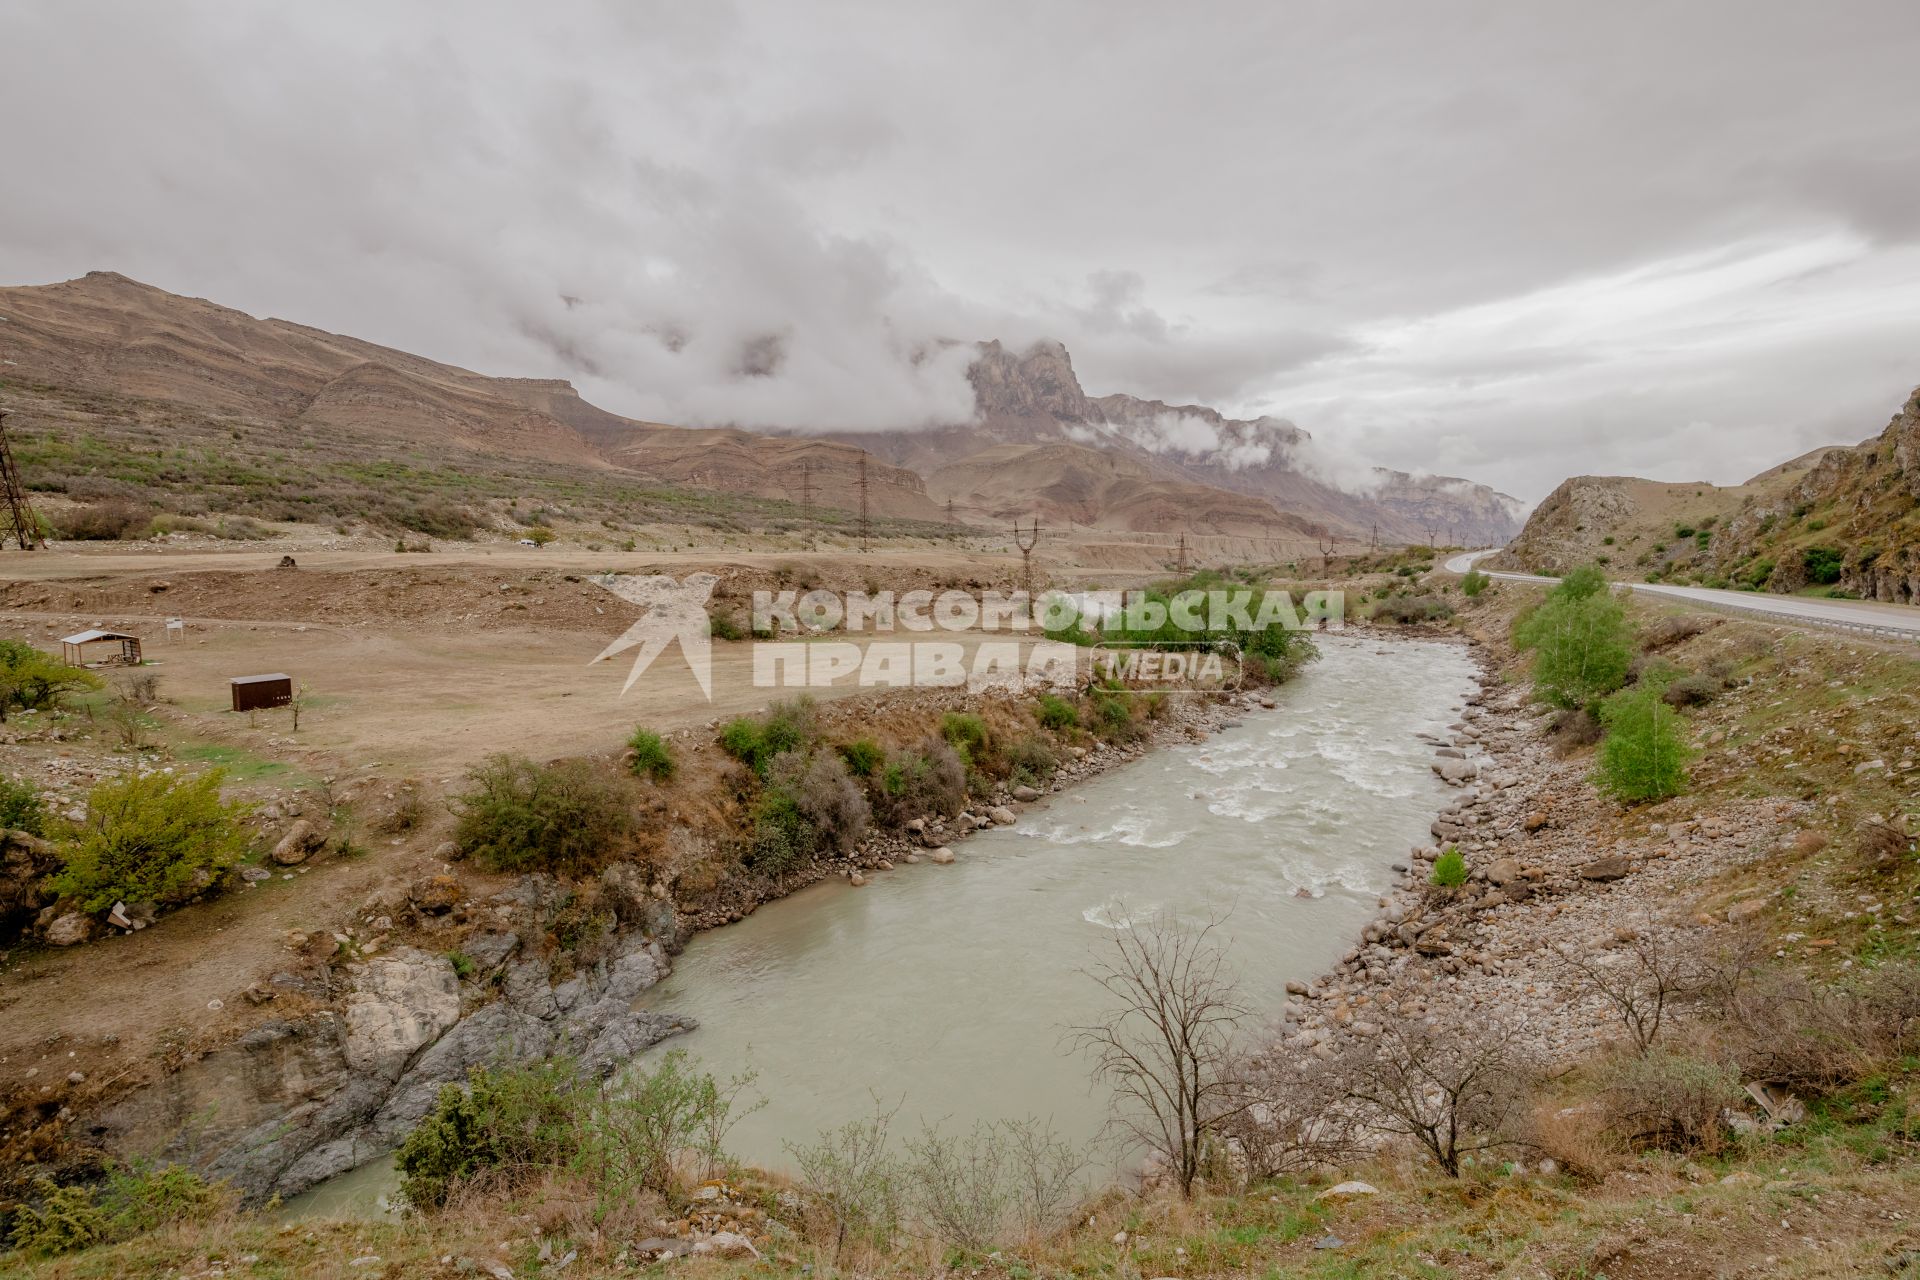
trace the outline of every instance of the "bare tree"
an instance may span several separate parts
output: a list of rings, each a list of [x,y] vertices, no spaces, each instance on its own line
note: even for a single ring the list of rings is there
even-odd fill
[[[1326,1062],[1280,1056],[1272,1046],[1236,1059],[1229,1073],[1235,1089],[1232,1104],[1215,1120],[1223,1139],[1236,1158],[1248,1184],[1323,1167],[1347,1164],[1366,1151],[1365,1134],[1342,1082]]]
[[[1506,1132],[1522,1104],[1531,1067],[1513,1028],[1488,1021],[1439,1030],[1422,1024],[1391,1024],[1373,1039],[1355,1041],[1341,1058],[1338,1067],[1346,1098],[1364,1106],[1376,1127],[1415,1139],[1446,1175],[1458,1178],[1462,1160],[1475,1152],[1512,1143]]]
[[[1118,1102],[1114,1123],[1160,1155],[1182,1196],[1190,1198],[1201,1172],[1209,1135],[1241,1102],[1232,1075],[1234,1032],[1247,1014],[1213,933],[1221,922],[1216,918],[1196,928],[1166,916],[1115,932],[1110,957],[1088,972],[1114,998],[1114,1006],[1097,1022],[1072,1028],[1072,1040],[1093,1058],[1096,1076],[1110,1084]]]
[[[1679,1006],[1697,998],[1714,984],[1716,974],[1691,939],[1679,937],[1650,920],[1618,931],[1614,946],[1586,954],[1569,945],[1559,953],[1582,977],[1588,989],[1602,996],[1615,1010],[1639,1054],[1645,1054],[1658,1039],[1669,1014]]]

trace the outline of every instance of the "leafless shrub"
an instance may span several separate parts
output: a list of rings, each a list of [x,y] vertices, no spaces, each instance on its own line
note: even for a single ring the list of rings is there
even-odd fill
[[[59,537],[69,540],[124,540],[144,537],[151,529],[154,512],[152,508],[127,499],[110,499],[74,509],[56,517],[53,523]]]
[[[882,822],[893,827],[915,818],[932,814],[949,815],[958,812],[965,802],[967,787],[965,767],[952,745],[936,735],[924,742],[919,750],[898,750],[890,753],[874,782],[874,806]]]
[[[889,1108],[877,1108],[873,1115],[821,1133],[813,1145],[786,1144],[798,1170],[798,1184],[806,1204],[806,1229],[815,1243],[830,1249],[837,1263],[864,1253],[880,1253],[890,1250],[900,1227],[903,1206],[899,1165],[889,1146],[891,1124],[899,1105]]]
[[[1652,653],[1668,649],[1708,630],[1717,624],[1718,620],[1696,614],[1680,614],[1657,619],[1644,628],[1641,637],[1641,646],[1644,652]]]
[[[1617,1165],[1625,1148],[1610,1127],[1603,1108],[1591,1101],[1565,1106],[1562,1099],[1536,1098],[1523,1130],[1526,1145],[1556,1162],[1568,1173],[1587,1180],[1600,1180]]]
[[[115,677],[114,682],[117,696],[123,701],[143,707],[150,706],[159,701],[160,673],[141,669],[136,669]]]
[[[1214,1123],[1242,1177],[1249,1183],[1350,1163],[1366,1150],[1363,1130],[1337,1075],[1318,1059],[1298,1060],[1267,1053],[1239,1057],[1232,1066],[1233,1098]]]
[[[1654,1045],[1671,1015],[1700,996],[1713,984],[1714,975],[1693,939],[1677,935],[1650,921],[1618,931],[1614,945],[1598,952],[1584,952],[1573,946],[1562,947],[1560,954],[1581,975],[1587,988],[1601,996],[1613,1007],[1635,1048],[1643,1055]]]
[[[1086,1155],[1055,1136],[1047,1124],[1031,1119],[1019,1122],[981,1123],[963,1138],[930,1128],[906,1146],[910,1157],[905,1174],[912,1206],[919,1222],[935,1238],[947,1245],[981,1253],[1021,1237],[1032,1241],[1057,1229],[1074,1196]]]
[[[1195,928],[1165,916],[1114,932],[1108,957],[1088,972],[1114,1001],[1100,1020],[1073,1028],[1071,1040],[1092,1058],[1096,1077],[1108,1083],[1115,1095],[1114,1124],[1159,1156],[1182,1197],[1190,1198],[1203,1169],[1209,1136],[1241,1102],[1232,1071],[1234,1032],[1247,1013],[1213,935],[1218,919]]]
[[[1604,735],[1604,728],[1595,716],[1583,708],[1559,712],[1547,734],[1556,754],[1565,755],[1598,742]]]
[[[1391,1024],[1373,1039],[1354,1042],[1337,1062],[1345,1097],[1366,1107],[1367,1119],[1377,1127],[1412,1138],[1447,1176],[1458,1177],[1462,1162],[1476,1152],[1509,1145],[1533,1068],[1514,1027],[1488,1020],[1441,1029],[1419,1024]]]
[[[1730,1133],[1723,1114],[1742,1099],[1740,1076],[1731,1063],[1717,1057],[1677,1052],[1663,1047],[1615,1057],[1601,1072],[1596,1104],[1607,1131],[1633,1150],[1659,1149],[1688,1152],[1716,1152],[1727,1143]]]
[[[1905,855],[1913,853],[1916,847],[1916,839],[1894,824],[1876,819],[1870,819],[1860,823],[1854,830],[1859,853],[1873,864],[1884,866],[1893,865]]]
[[[843,853],[853,848],[865,835],[871,822],[871,809],[863,789],[852,779],[840,754],[830,751],[815,751],[804,755],[796,750],[776,757],[769,769],[768,786],[787,790],[801,814],[812,824],[819,848]]]
[[[1767,971],[1732,995],[1724,1007],[1722,1031],[1732,1058],[1749,1077],[1815,1094],[1854,1084],[1880,1072],[1890,1062],[1920,1047],[1920,964],[1888,964],[1847,985],[1824,984],[1806,975],[1781,968]]]

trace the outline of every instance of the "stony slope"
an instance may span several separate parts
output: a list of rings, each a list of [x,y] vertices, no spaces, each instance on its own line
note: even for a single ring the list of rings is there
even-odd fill
[[[1517,537],[1493,566],[1556,574],[1580,563],[1599,561],[1624,576],[1777,592],[1828,591],[1894,603],[1920,603],[1920,390],[1915,391],[1880,433],[1856,446],[1826,446],[1761,472],[1742,485],[1672,484],[1627,477],[1580,476],[1569,479],[1540,504]]]
[[[1765,471],[1739,486],[1716,486],[1706,482],[1662,482],[1622,476],[1575,476],[1562,483],[1534,510],[1521,532],[1492,563],[1495,567],[1558,575],[1579,564],[1598,562],[1628,576],[1687,577],[1709,562],[1716,531],[1750,503],[1765,504],[1774,501],[1812,470],[1829,449],[1821,449]]]
[[[1831,449],[1776,494],[1749,502],[1727,524],[1713,546],[1712,569],[1718,576],[1784,592],[1825,585],[1865,598],[1897,603],[1920,604],[1920,389],[1916,389],[1880,434],[1855,447]]]

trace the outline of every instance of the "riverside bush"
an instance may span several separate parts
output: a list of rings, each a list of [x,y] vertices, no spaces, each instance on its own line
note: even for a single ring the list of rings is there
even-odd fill
[[[967,795],[965,768],[953,747],[942,738],[929,738],[919,751],[901,749],[891,753],[877,780],[873,802],[875,812],[886,825],[898,826],[913,818],[935,814],[945,816],[959,812]]]
[[[178,904],[208,889],[247,851],[248,835],[243,823],[249,807],[220,800],[223,771],[214,770],[195,778],[176,778],[161,774],[129,775],[97,784],[88,794],[86,819],[73,826],[66,850],[67,861],[51,882],[57,893],[78,900],[81,911],[102,911],[118,901]]]
[[[684,1049],[666,1053],[651,1071],[631,1068],[593,1102],[581,1127],[578,1166],[586,1173],[600,1207],[600,1217],[644,1191],[668,1198],[678,1193],[688,1177],[713,1177],[728,1163],[723,1140],[736,1119],[735,1100],[754,1078],[750,1072],[721,1085],[711,1074],[690,1070]]]
[[[1687,785],[1686,762],[1691,753],[1684,736],[1681,718],[1664,699],[1664,688],[1656,683],[1618,692],[1602,705],[1600,718],[1608,731],[1600,747],[1596,786],[1625,803],[1651,802],[1679,794]]]
[[[1490,576],[1473,567],[1462,579],[1461,588],[1464,594],[1469,598],[1476,598],[1483,593],[1492,582]]]
[[[960,756],[963,766],[970,768],[979,765],[986,758],[990,743],[990,736],[985,722],[979,715],[960,712],[947,712],[942,717],[941,734]]]
[[[803,696],[773,705],[762,718],[740,717],[728,723],[722,731],[720,742],[723,749],[764,778],[774,759],[784,753],[802,750],[810,746],[816,735],[817,716],[811,698]]]
[[[1080,721],[1078,707],[1071,701],[1053,693],[1043,693],[1036,703],[1036,717],[1042,727],[1054,732],[1070,731],[1079,727]]]
[[[1430,875],[1430,884],[1442,888],[1455,888],[1467,883],[1469,872],[1464,858],[1456,845],[1443,852],[1435,862]]]
[[[22,1206],[15,1215],[11,1236],[12,1247],[26,1255],[45,1257],[124,1240],[174,1224],[206,1220],[233,1207],[238,1199],[226,1182],[209,1182],[182,1166],[136,1162],[129,1166],[112,1166],[99,1186],[58,1186],[43,1178],[34,1183],[40,1202]]]
[[[1407,625],[1450,618],[1454,611],[1447,602],[1435,596],[1405,596],[1384,598],[1374,606],[1372,617],[1377,620],[1388,620]]]
[[[847,853],[863,838],[871,822],[871,806],[859,785],[853,780],[841,755],[821,750],[806,756],[793,751],[776,758],[769,768],[767,795],[782,793],[792,798],[793,808],[811,830],[811,844],[836,853]]]
[[[625,790],[607,770],[586,760],[565,760],[542,766],[524,758],[500,753],[468,772],[470,789],[453,801],[457,816],[454,838],[461,848],[487,870],[579,872],[595,868],[633,828]]]
[[[851,775],[864,779],[871,777],[885,762],[886,752],[870,737],[839,745],[838,750]]]
[[[670,747],[660,734],[638,726],[628,741],[630,752],[629,765],[635,776],[646,776],[659,783],[670,780],[677,766]]]
[[[1618,1054],[1600,1074],[1597,1102],[1607,1130],[1631,1149],[1714,1153],[1726,1145],[1729,1133],[1723,1114],[1740,1103],[1742,1093],[1739,1075],[1730,1064],[1656,1046],[1643,1053]]]
[[[1538,694],[1551,704],[1566,709],[1584,707],[1620,688],[1626,681],[1632,659],[1632,632],[1619,603],[1604,592],[1560,594],[1576,577],[1570,574],[1539,606],[1516,622],[1513,641],[1518,649],[1534,651],[1533,677]]]
[[[45,835],[45,814],[44,803],[38,791],[30,783],[0,776],[0,830],[20,830],[36,836]]]
[[[432,1110],[410,1132],[394,1155],[403,1195],[416,1208],[439,1208],[464,1185],[482,1179],[511,1186],[523,1184],[542,1171],[563,1166],[577,1146],[581,1122],[594,1095],[593,1087],[571,1058],[552,1058],[529,1064],[471,1068],[466,1085],[443,1085]]]

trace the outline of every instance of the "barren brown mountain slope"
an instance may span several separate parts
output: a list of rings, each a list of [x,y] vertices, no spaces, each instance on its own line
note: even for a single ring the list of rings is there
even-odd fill
[[[1832,449],[1824,448],[1769,469],[1736,486],[1718,486],[1705,482],[1662,482],[1622,476],[1575,476],[1564,482],[1535,509],[1518,537],[1490,564],[1495,567],[1558,575],[1577,565],[1596,562],[1634,576],[1686,576],[1708,562],[1717,530],[1750,504],[1766,505],[1791,489]]]

